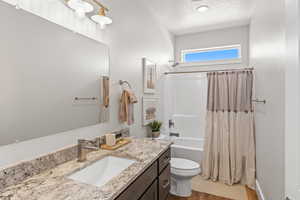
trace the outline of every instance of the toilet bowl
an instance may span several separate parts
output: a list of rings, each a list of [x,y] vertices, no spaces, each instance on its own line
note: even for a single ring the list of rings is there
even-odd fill
[[[192,192],[191,184],[191,180],[194,176],[198,175],[201,171],[200,166],[199,164],[193,161],[185,159],[179,158],[171,158],[170,165],[171,163],[171,186],[170,193],[173,195],[183,197],[187,197],[191,196]]]

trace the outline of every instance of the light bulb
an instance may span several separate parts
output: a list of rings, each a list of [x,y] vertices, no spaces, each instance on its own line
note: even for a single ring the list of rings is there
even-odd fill
[[[209,6],[205,5],[202,5],[200,6],[196,9],[198,12],[205,12],[209,10]]]
[[[105,29],[106,25],[108,25],[112,23],[112,19],[106,16],[96,15],[92,16],[91,19],[95,22],[101,26],[99,27],[104,27]]]
[[[69,0],[67,4],[70,8],[74,10],[76,14],[79,18],[83,18],[84,17],[86,13],[92,12],[94,9],[93,5],[82,0]]]

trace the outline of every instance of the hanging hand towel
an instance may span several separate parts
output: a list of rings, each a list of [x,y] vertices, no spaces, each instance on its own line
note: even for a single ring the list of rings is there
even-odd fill
[[[100,121],[101,123],[110,121],[109,120],[109,77],[105,76],[101,76],[100,81],[100,92],[101,96],[100,101],[101,99],[100,106]]]
[[[138,102],[136,97],[134,93],[133,92],[128,90],[124,90],[122,93],[120,101],[119,116],[119,118],[120,122],[125,123],[129,124],[127,125],[132,125],[134,122],[134,104]]]

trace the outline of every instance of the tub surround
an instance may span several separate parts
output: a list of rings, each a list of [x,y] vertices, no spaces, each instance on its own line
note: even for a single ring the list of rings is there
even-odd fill
[[[202,138],[182,137],[175,137],[171,136],[171,137],[165,134],[162,134],[158,139],[157,137],[158,140],[171,141],[172,141],[171,152],[172,157],[181,158],[182,158],[194,161],[200,164],[203,156],[203,149],[204,139]]]
[[[134,139],[131,143],[115,151],[110,151],[102,150],[88,154],[86,162],[80,163],[73,157],[75,152],[69,157],[74,159],[30,177],[19,183],[15,183],[12,186],[6,187],[10,182],[4,184],[0,182],[0,200],[18,200],[25,199],[29,200],[40,199],[49,199],[64,200],[68,199],[77,200],[87,200],[91,199],[106,200],[111,200],[117,197],[123,191],[156,160],[170,147],[171,142],[146,139]],[[66,177],[75,172],[88,166],[104,157],[109,155],[119,157],[132,159],[137,161],[128,168],[123,171],[117,176],[111,179],[108,183],[103,186],[99,187],[78,182],[72,180]],[[14,170],[15,174],[21,171],[27,171],[34,170],[34,168],[28,169],[22,169],[31,165],[21,164],[19,168]],[[5,169],[0,172],[0,180],[5,176]],[[16,179],[15,181],[24,179],[22,172],[21,179]]]

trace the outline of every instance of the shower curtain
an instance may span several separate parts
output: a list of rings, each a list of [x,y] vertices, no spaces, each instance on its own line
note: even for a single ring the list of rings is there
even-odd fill
[[[252,105],[252,99],[253,77],[252,71],[237,71],[233,72],[220,72],[208,74],[208,92],[207,105],[206,128],[204,150],[204,154],[202,162],[202,175],[204,178],[222,182],[228,184],[240,183],[245,184],[252,188],[255,188],[255,146],[254,123],[254,117]]]

